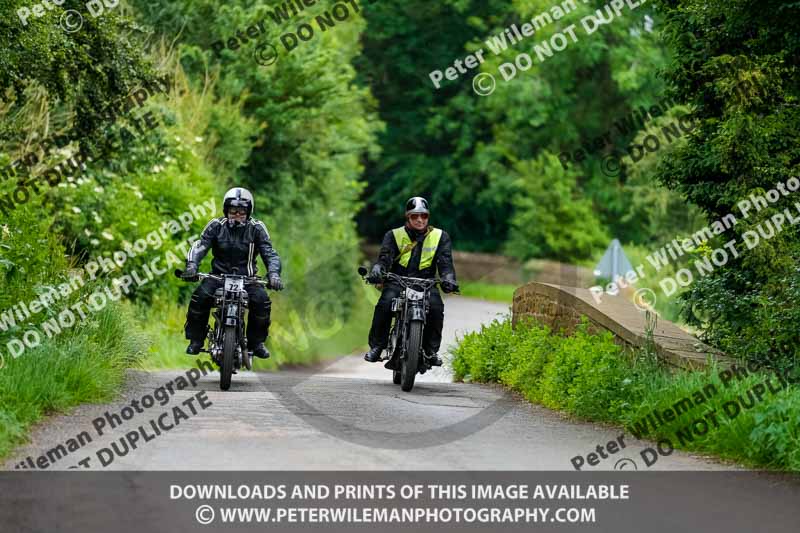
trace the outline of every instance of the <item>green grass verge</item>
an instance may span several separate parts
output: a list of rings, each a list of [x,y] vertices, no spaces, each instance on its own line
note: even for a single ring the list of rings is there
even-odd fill
[[[494,284],[482,282],[473,282],[459,282],[461,296],[463,296],[504,303],[511,303],[513,300],[513,293],[519,286],[504,284]]]
[[[62,412],[81,403],[102,402],[112,399],[123,383],[126,368],[137,365],[143,356],[147,340],[137,329],[129,305],[112,305],[93,315],[87,322],[52,339],[46,339],[37,347],[26,351],[16,359],[8,358],[0,372],[0,459],[9,454],[15,446],[24,443],[29,427],[47,415]]]
[[[456,379],[483,382],[498,382],[520,393],[529,401],[569,413],[583,419],[613,423],[631,429],[641,425],[642,419],[656,410],[661,413],[673,409],[685,398],[692,398],[691,409],[685,409],[673,420],[647,432],[642,438],[651,440],[668,439],[676,447],[713,454],[750,465],[800,472],[800,390],[795,386],[775,387],[776,393],[766,392],[748,408],[754,389],[771,378],[773,385],[778,383],[774,376],[761,372],[723,383],[716,368],[699,371],[671,373],[660,367],[649,358],[623,353],[610,334],[594,335],[587,332],[585,324],[572,336],[553,335],[546,327],[533,323],[521,324],[515,329],[506,321],[497,321],[463,337],[454,354],[453,367]],[[729,402],[740,405],[739,413],[730,417],[725,408],[733,410]],[[705,420],[708,428],[700,424],[693,426],[697,420]],[[702,399],[694,394],[705,389]]]

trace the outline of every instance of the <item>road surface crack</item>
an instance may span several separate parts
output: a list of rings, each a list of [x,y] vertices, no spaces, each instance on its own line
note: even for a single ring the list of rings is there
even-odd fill
[[[394,398],[418,405],[422,405],[430,407],[436,406],[437,407],[465,408],[468,409],[481,409],[485,407],[481,406],[459,405],[436,403],[430,403],[420,402],[414,401],[406,397],[395,395]]]

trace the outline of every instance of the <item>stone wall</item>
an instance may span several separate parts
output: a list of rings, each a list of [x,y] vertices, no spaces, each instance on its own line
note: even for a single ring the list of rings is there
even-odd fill
[[[555,331],[563,331],[567,334],[572,333],[583,316],[587,317],[592,331],[610,331],[621,345],[636,349],[644,347],[648,337],[644,310],[640,310],[624,297],[603,295],[600,303],[596,302],[590,292],[585,289],[533,282],[516,289],[512,309],[515,326],[523,317],[531,317],[540,323],[548,325]],[[703,368],[711,358],[719,361],[723,366],[733,362],[725,355],[688,334],[669,321],[658,318],[652,333],[655,350],[662,359],[672,366],[684,368]]]

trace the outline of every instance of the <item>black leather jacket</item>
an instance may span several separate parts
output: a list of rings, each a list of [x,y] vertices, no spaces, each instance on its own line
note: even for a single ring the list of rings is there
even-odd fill
[[[456,281],[452,255],[452,244],[449,235],[443,231],[431,266],[420,271],[419,267],[422,247],[419,243],[424,240],[426,233],[417,231],[405,226],[405,230],[412,242],[418,243],[413,249],[407,268],[402,266],[397,261],[400,251],[397,245],[392,230],[388,231],[384,236],[378,259],[378,263],[382,265],[385,271],[404,276],[430,279],[434,277],[437,269],[441,278]]]
[[[272,246],[269,234],[263,222],[250,218],[243,226],[233,227],[225,216],[209,221],[204,229],[200,239],[192,246],[187,255],[187,264],[192,263],[198,266],[210,249],[213,253],[212,274],[232,274],[235,267],[239,275],[256,276],[258,271],[256,260],[256,254],[260,255],[268,270],[268,274],[281,274],[281,263],[279,255]]]

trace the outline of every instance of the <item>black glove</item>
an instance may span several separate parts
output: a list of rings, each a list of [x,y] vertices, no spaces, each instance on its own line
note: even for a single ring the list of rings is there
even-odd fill
[[[454,278],[449,277],[442,280],[440,284],[442,288],[443,292],[448,293],[458,292],[459,287]]]
[[[366,276],[366,280],[370,283],[374,284],[378,284],[382,282],[384,274],[383,266],[379,264],[375,264],[369,274]]]
[[[181,278],[187,281],[198,281],[198,268],[196,264],[192,263],[187,263],[185,269]]]
[[[269,274],[269,283],[272,289],[278,291],[283,290],[284,286],[282,281],[280,277],[277,273]]]

